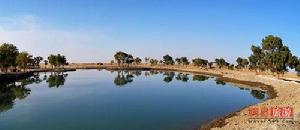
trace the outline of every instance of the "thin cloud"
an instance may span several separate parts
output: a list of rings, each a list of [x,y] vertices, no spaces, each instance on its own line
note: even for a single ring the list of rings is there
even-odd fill
[[[86,62],[91,62],[98,58],[96,58],[91,56],[96,55],[101,56],[100,45],[107,39],[102,32],[90,30],[70,30],[55,29],[48,25],[47,26],[43,23],[37,17],[30,15],[26,15],[24,16],[4,17],[0,17],[0,41],[1,43],[5,42],[12,43],[18,46],[21,52],[26,50],[34,55],[40,55],[46,57],[52,53],[61,53],[67,56],[71,62],[77,62],[81,61]]]

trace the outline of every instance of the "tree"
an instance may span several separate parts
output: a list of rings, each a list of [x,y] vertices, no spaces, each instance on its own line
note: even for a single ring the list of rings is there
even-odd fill
[[[174,60],[178,63],[176,64],[183,65],[189,65],[190,63],[187,58],[188,57],[179,57],[181,58],[177,58]]]
[[[127,54],[124,61],[122,61],[128,65],[126,66],[128,66],[134,62],[134,59],[132,55],[128,54]]]
[[[48,60],[44,60],[44,62],[45,68],[46,68],[48,64]]]
[[[300,64],[296,66],[295,71],[296,71],[298,76],[300,76]]]
[[[125,58],[129,55],[123,52],[119,51],[114,55],[114,57],[118,64],[118,66],[123,65],[125,61]]]
[[[150,59],[150,62],[151,66],[157,65],[158,64],[158,60],[154,59]]]
[[[181,63],[181,59],[180,58],[176,58],[175,60],[179,66]]]
[[[291,53],[288,47],[283,45],[282,39],[279,37],[274,36],[272,35],[268,35],[270,36],[266,36],[262,41],[262,48],[265,54],[264,61],[265,66],[272,72],[276,72],[277,74],[286,72],[287,70],[288,60],[290,59]]]
[[[163,56],[163,60],[165,65],[174,65],[174,61],[172,57],[167,54],[168,55]]]
[[[134,60],[134,62],[138,65],[139,63],[140,65],[142,61],[143,60],[138,57],[137,56]]]
[[[110,63],[112,66],[114,64],[114,60],[111,60]]]
[[[208,67],[211,68],[212,68],[213,64],[213,62],[208,62]]]
[[[149,57],[145,57],[145,59],[144,59],[147,65],[148,61],[149,63],[150,58]]]
[[[295,69],[300,63],[298,57],[296,56],[291,56],[289,59],[288,64],[291,69]]]
[[[163,60],[159,60],[159,64],[163,64]]]
[[[3,68],[5,68],[5,72],[7,73],[9,67],[17,65],[16,64],[16,58],[18,54],[19,53],[17,48],[16,46],[12,44],[5,43],[0,46],[0,66]]]
[[[262,47],[252,45],[251,50],[253,54],[251,54],[250,58],[249,56],[250,65],[250,69],[252,69],[257,71],[258,70],[264,71],[265,69],[263,62],[263,59],[265,54],[264,54],[262,49],[260,48]]]
[[[216,64],[220,67],[218,68],[221,68],[225,66],[229,66],[229,63],[226,62],[225,59],[222,58],[218,59],[219,58],[215,59]]]
[[[200,67],[207,68],[208,62],[208,60],[205,60],[200,58],[196,58],[192,60],[194,66],[199,66]]]
[[[48,60],[52,67],[53,69],[53,65],[55,68],[57,66],[56,57],[55,55],[51,54],[48,58]]]
[[[189,65],[190,63],[187,58],[188,57],[182,57],[180,58],[182,65]]]
[[[16,61],[17,65],[22,69],[23,69],[24,73],[25,72],[29,62],[30,62],[30,58],[31,56],[26,52],[22,52],[17,56]]]
[[[240,69],[242,65],[243,59],[240,57],[238,57],[236,61],[237,63],[237,68]]]
[[[56,62],[57,66],[63,66],[63,68],[66,63],[67,63],[66,58],[66,57],[60,54],[59,53],[56,57]]]
[[[52,67],[53,69],[53,66],[55,67],[59,66],[57,67],[62,66],[63,66],[67,64],[67,60],[66,57],[60,54],[55,55],[51,54],[48,58],[49,63],[52,65]]]
[[[297,57],[293,56],[291,52],[288,47],[284,45],[282,39],[279,37],[271,35],[269,35],[264,38],[263,38],[261,43],[261,47],[257,46],[251,46],[252,54],[249,58],[250,64],[250,68],[253,69],[263,71],[267,70],[273,73],[277,73],[278,77],[280,75],[278,74],[283,74],[288,71],[288,66],[292,69],[296,67],[298,63],[297,62]]]
[[[33,65],[39,67],[41,65],[39,65],[42,60],[43,62],[43,58],[40,56],[36,56],[38,57],[34,57],[33,60]]]
[[[242,59],[241,65],[244,69],[245,68],[249,65],[249,63],[248,59]]]

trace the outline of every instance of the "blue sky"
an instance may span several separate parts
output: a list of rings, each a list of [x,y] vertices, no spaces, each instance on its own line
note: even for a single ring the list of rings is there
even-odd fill
[[[300,19],[299,15],[300,9],[300,2],[296,0],[195,0],[80,0],[0,0],[0,42],[8,42],[16,44],[21,51],[25,50],[35,55],[40,55],[45,57],[51,53],[61,53],[67,56],[71,62],[105,62],[113,58],[113,54],[117,51],[125,51],[134,55],[142,57],[148,56],[154,58],[160,58],[165,54],[169,54],[174,57],[185,56],[191,58],[200,57],[212,60],[216,57],[222,57],[227,59],[233,63],[238,56],[246,57],[250,55],[250,46],[253,44],[260,44],[261,39],[265,36],[271,34],[280,36],[284,41],[296,55],[300,56]]]

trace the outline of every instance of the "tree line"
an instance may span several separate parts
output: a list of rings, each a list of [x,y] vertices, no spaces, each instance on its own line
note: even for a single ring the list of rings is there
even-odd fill
[[[199,67],[205,69],[210,69],[214,67],[221,69],[226,68],[224,69],[239,70],[250,70],[258,72],[271,72],[278,75],[282,74],[282,75],[290,70],[295,70],[300,77],[300,60],[297,56],[293,55],[289,48],[283,44],[283,40],[279,37],[271,35],[268,35],[262,39],[261,45],[259,46],[252,45],[251,49],[252,53],[248,58],[244,58],[238,57],[236,60],[236,64],[231,64],[222,58],[217,58],[211,62],[205,59],[199,58],[195,58],[190,61],[187,57],[178,57],[173,60],[173,57],[167,54],[162,57],[162,60],[147,57],[146,56],[144,60],[146,64],[150,64],[151,66],[160,65],[179,65],[186,66],[191,64],[194,66]],[[119,66],[126,64],[128,66],[136,61],[131,54],[128,54],[124,52],[118,51],[114,56]],[[137,56],[138,60],[137,64],[139,64],[143,61]]]
[[[0,45],[0,64],[1,72],[5,72],[6,74],[9,70],[12,72],[17,72],[15,71],[21,70],[26,71],[26,69],[31,68],[40,68],[40,63],[44,60],[45,66],[46,64],[47,66],[49,62],[52,66],[58,67],[56,66],[62,66],[68,63],[65,56],[59,54],[57,55],[51,55],[47,58],[49,59],[45,61],[43,57],[39,56],[34,57],[34,56],[25,51],[19,52],[18,48],[15,45],[7,43],[4,43]]]

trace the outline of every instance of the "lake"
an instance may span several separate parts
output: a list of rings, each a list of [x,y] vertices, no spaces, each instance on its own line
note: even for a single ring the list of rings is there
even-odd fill
[[[238,110],[248,105],[255,104],[263,101],[267,98],[267,94],[261,91],[238,87],[220,80],[212,76],[196,75],[189,73],[182,73],[166,71],[118,71],[96,70],[78,70],[74,72],[56,73],[39,73],[32,77],[9,84],[1,83],[0,88],[0,129],[3,130],[75,130],[192,130],[198,127],[205,122]]]

